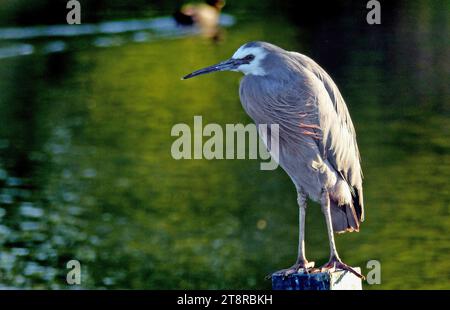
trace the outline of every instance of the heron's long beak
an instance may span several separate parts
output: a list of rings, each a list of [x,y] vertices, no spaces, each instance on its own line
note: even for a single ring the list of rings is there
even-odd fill
[[[182,78],[183,80],[187,79],[204,74],[205,74],[217,71],[228,71],[237,69],[240,65],[245,63],[246,62],[241,59],[234,59],[232,58],[230,59],[222,62],[218,64],[207,67],[193,72],[187,75]]]

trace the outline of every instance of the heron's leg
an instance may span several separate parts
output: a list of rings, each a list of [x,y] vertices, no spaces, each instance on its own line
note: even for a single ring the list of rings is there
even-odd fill
[[[298,268],[304,268],[306,272],[308,268],[314,267],[314,262],[308,262],[305,255],[305,223],[307,203],[306,202],[307,196],[303,193],[298,193],[298,198],[297,198],[299,209],[299,234],[298,255],[297,260],[294,266],[298,265]]]
[[[321,204],[323,215],[324,213],[326,223],[329,241],[330,251],[330,262],[332,258],[339,260],[340,260],[336,247],[334,237],[331,214],[330,203],[329,194],[327,190],[323,190],[321,200]]]
[[[302,272],[308,273],[308,269],[313,268],[314,266],[314,262],[308,262],[305,256],[305,228],[306,206],[307,208],[306,199],[307,199],[305,194],[299,192],[297,198],[299,209],[299,235],[298,254],[296,262],[294,265],[286,269],[281,270],[274,273],[275,274],[281,274],[285,277],[295,273]],[[270,275],[267,277],[269,278],[272,276]]]
[[[335,243],[334,236],[331,214],[330,198],[328,191],[324,189],[322,193],[321,202],[322,210],[324,214],[326,222],[327,230],[329,239],[330,253],[330,258],[328,262],[322,267],[322,271],[325,269],[329,269],[333,270],[338,269],[346,270],[354,274],[360,278],[364,278],[363,276],[347,265],[343,263],[338,254]]]

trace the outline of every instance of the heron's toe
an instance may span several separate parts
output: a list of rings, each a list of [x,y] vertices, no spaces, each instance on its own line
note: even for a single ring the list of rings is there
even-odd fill
[[[289,268],[280,270],[266,276],[266,279],[270,279],[275,275],[280,275],[284,278],[286,278],[293,274],[300,273],[309,273],[310,269],[314,268],[314,262],[304,262],[300,263],[297,263],[290,267]]]
[[[356,276],[362,279],[365,279],[365,277],[361,274],[356,271],[351,267],[339,260],[331,260],[321,267],[321,272],[330,271],[328,272],[333,272],[338,269],[347,271],[352,273]]]

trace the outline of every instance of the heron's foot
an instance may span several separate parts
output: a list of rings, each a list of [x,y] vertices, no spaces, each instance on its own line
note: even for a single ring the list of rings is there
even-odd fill
[[[273,275],[282,275],[284,279],[285,278],[286,278],[293,274],[298,273],[309,273],[310,269],[314,268],[315,263],[313,262],[309,262],[305,260],[306,261],[301,261],[296,263],[292,266],[286,269],[283,269],[275,272],[266,276],[266,279],[271,279]]]
[[[356,276],[362,279],[365,279],[365,277],[346,264],[341,261],[340,258],[338,258],[334,256],[332,256],[328,262],[324,265],[321,268],[321,272],[329,271],[332,272],[338,269],[348,271],[352,273]]]

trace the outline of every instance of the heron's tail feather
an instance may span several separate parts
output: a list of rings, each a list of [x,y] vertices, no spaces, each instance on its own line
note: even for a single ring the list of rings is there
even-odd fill
[[[334,232],[341,233],[348,232],[359,231],[359,227],[360,221],[358,217],[352,204],[338,205],[335,201],[331,200],[330,202],[331,206],[331,213],[333,228]]]

